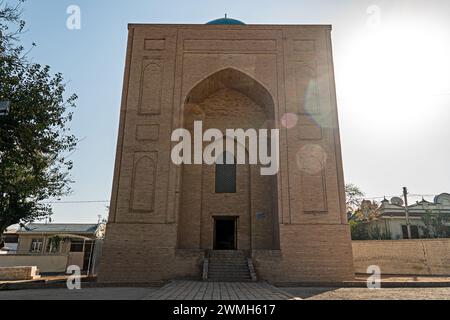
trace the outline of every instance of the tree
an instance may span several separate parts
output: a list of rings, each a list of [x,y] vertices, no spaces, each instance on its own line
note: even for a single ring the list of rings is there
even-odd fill
[[[376,201],[362,200],[364,193],[356,186],[352,184],[346,184],[346,201],[352,240],[379,240],[390,239],[390,234],[384,234],[377,225],[371,227],[369,223],[370,221],[377,220],[380,213],[380,206]]]
[[[368,227],[366,222],[361,220],[352,220],[348,223],[350,224],[351,235],[351,239],[354,240],[369,240],[370,237]]]
[[[357,208],[349,223],[351,228],[351,232],[352,240],[386,240],[391,239],[390,232],[384,233],[381,229],[377,224],[370,224],[371,221],[377,220],[380,213],[378,202],[365,200],[361,202],[361,206]]]
[[[360,205],[360,207],[355,210],[355,215],[359,217],[357,218],[363,219],[369,221],[376,220],[378,217],[380,213],[380,208],[379,204],[375,201],[365,200],[363,200]]]
[[[359,208],[361,205],[362,198],[364,197],[364,194],[359,187],[353,184],[346,184],[345,186],[346,200],[346,207],[349,217],[353,216],[353,215],[358,207]]]
[[[8,225],[31,221],[48,216],[52,213],[51,205],[43,203],[44,200],[65,195],[70,191],[70,178],[69,173],[73,164],[65,155],[74,150],[77,141],[67,126],[72,118],[72,110],[75,106],[76,94],[65,98],[65,85],[61,74],[50,75],[50,67],[28,62],[23,46],[18,45],[18,41],[25,24],[21,19],[21,0],[15,7],[0,1],[0,87],[0,100],[10,101],[10,113],[0,117],[0,237]]]
[[[450,237],[450,227],[447,225],[450,221],[450,219],[447,214],[437,211],[429,210],[428,208],[421,218],[425,226],[422,227],[424,234],[425,238],[446,238]]]

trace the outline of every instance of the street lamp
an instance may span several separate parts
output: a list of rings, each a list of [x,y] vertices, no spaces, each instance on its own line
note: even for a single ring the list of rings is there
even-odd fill
[[[0,101],[0,116],[5,116],[9,114],[10,108],[10,101]]]

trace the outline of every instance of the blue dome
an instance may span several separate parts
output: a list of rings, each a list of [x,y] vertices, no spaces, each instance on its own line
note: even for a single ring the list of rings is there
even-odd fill
[[[220,18],[206,23],[206,24],[211,25],[244,25],[246,24],[238,20],[225,17],[226,18]]]

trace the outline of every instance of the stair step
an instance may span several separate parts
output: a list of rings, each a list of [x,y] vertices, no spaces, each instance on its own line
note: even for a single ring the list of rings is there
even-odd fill
[[[245,261],[244,263],[244,261],[238,262],[227,262],[213,261],[208,262],[213,265],[231,265],[235,266],[234,265],[242,266],[246,266],[249,264]]]
[[[209,255],[211,257],[245,257],[248,255],[243,252],[233,251],[230,252],[228,251],[221,252],[215,251],[214,252],[210,252]]]
[[[247,257],[245,256],[236,256],[220,255],[221,256],[214,255],[210,255],[209,258],[218,259],[247,259]]]
[[[251,277],[209,277],[208,280],[251,280]]]
[[[241,258],[243,259],[248,257],[245,255],[209,255],[210,258]]]
[[[226,276],[220,275],[210,275],[209,278],[212,279],[220,279],[237,278],[251,278],[251,276],[249,275],[230,275]]]
[[[218,263],[225,264],[223,263],[234,264],[247,264],[247,260],[232,260],[214,259],[209,259],[209,262],[214,263]]]
[[[209,265],[209,268],[215,268],[232,269],[248,269],[248,266],[246,265],[228,265],[218,264],[216,265]]]
[[[247,260],[229,260],[213,259],[209,259],[210,263],[216,263],[227,264],[225,263],[234,264],[247,264]]]
[[[220,273],[216,274],[215,273],[211,274],[208,274],[208,278],[213,279],[218,279],[235,278],[251,278],[250,274],[249,273],[245,274],[246,273],[240,274],[231,274],[225,275]]]
[[[210,256],[210,258],[217,259],[245,259],[248,257],[242,256]]]
[[[243,251],[210,251],[209,254],[208,277],[208,281],[225,281],[229,282],[236,281],[250,281],[252,280],[250,272],[248,265],[248,256],[247,252]]]
[[[213,260],[209,260],[209,263],[212,264],[222,264],[239,265],[247,265],[247,261],[221,261]]]
[[[247,270],[233,270],[215,269],[210,269],[209,272],[210,273],[231,274],[240,273],[249,273],[249,271]]]
[[[248,270],[248,267],[246,266],[231,266],[215,265],[211,266],[210,264],[209,269],[211,270],[216,269],[225,270],[229,270],[231,271],[236,270]]]
[[[209,257],[209,259],[214,260],[232,260],[230,261],[239,260],[247,260],[247,258],[241,257]]]
[[[207,279],[210,281],[214,281],[221,282],[219,281],[230,282],[237,282],[248,281],[252,281],[251,278],[211,278]]]
[[[217,268],[230,269],[234,270],[235,269],[248,269],[248,266],[246,265],[230,265],[216,264],[212,264],[214,265],[209,265],[209,268]]]

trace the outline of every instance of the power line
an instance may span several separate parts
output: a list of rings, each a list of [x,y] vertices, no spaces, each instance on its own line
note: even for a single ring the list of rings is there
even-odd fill
[[[371,200],[383,199],[385,198],[400,197],[400,195],[384,195],[384,196],[366,197],[356,197],[356,199]],[[437,195],[433,194],[409,194],[410,197],[434,197]]]
[[[69,204],[88,203],[108,203],[111,201],[109,200],[80,200],[68,201],[64,201],[60,200],[62,201],[47,201],[42,203],[47,204],[60,204],[58,203],[65,204]],[[354,197],[357,199],[361,199],[372,200],[381,199],[385,198],[400,197],[399,195],[383,195],[383,196],[363,197],[365,196],[359,197]],[[437,195],[435,194],[409,194],[409,196],[414,197],[434,197]]]
[[[47,204],[74,204],[93,203],[108,203],[111,201],[109,200],[78,200],[76,201],[47,201],[42,203]],[[384,196],[364,197],[357,197],[354,199],[373,200],[382,199],[386,198],[399,197],[399,195],[382,195]],[[437,195],[431,194],[409,194],[409,196],[414,197],[434,197]]]

